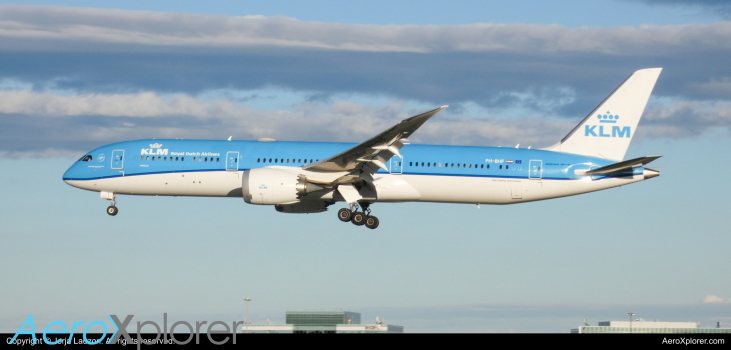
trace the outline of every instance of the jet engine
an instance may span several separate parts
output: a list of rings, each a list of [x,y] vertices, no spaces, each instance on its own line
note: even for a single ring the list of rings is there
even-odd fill
[[[307,194],[307,193],[322,189],[322,187],[308,182],[304,175],[281,169],[265,167],[244,171],[242,179],[242,192],[244,200],[249,204],[270,205],[294,203]]]

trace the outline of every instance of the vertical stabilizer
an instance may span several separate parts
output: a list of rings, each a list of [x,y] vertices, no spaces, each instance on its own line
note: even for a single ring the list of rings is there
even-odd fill
[[[662,68],[651,68],[636,71],[585,118],[565,137],[557,144],[545,149],[553,151],[578,154],[615,160],[622,160],[636,131],[637,126]]]

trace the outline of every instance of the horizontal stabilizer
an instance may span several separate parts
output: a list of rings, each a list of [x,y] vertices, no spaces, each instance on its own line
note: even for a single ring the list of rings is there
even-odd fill
[[[625,170],[630,169],[637,167],[643,166],[661,157],[662,156],[646,156],[617,163],[591,170],[586,172],[585,175],[603,175],[620,172]]]

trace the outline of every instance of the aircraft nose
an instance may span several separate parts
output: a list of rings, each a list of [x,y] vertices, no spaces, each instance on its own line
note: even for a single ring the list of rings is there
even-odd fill
[[[644,178],[645,179],[647,179],[659,176],[660,175],[659,171],[658,171],[651,169],[645,168],[643,172]]]
[[[73,166],[72,166],[64,173],[62,178],[64,182],[70,185],[71,185],[71,182],[69,181],[73,180]]]

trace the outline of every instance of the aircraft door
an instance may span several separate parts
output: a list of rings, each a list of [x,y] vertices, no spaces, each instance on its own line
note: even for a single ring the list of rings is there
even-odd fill
[[[239,152],[232,151],[228,152],[227,151],[226,162],[226,171],[238,171],[239,157]]]
[[[124,150],[113,150],[112,154],[112,158],[111,169],[115,170],[119,170],[123,169],[123,162]]]
[[[532,179],[540,180],[542,177],[542,160],[530,160],[529,165],[529,178]]]
[[[402,174],[403,161],[403,157],[395,156],[395,155],[391,157],[390,162],[390,173],[393,174]]]

